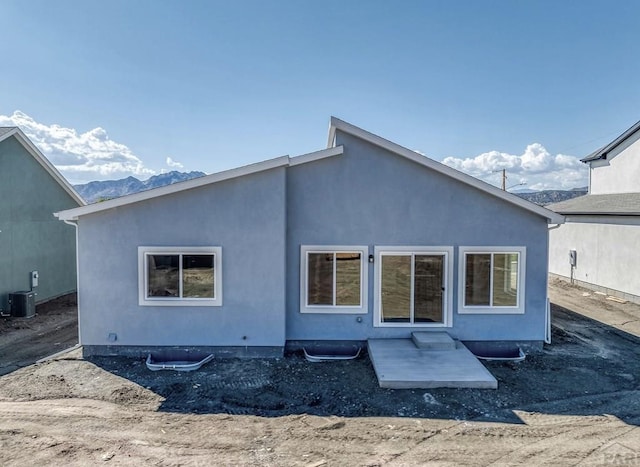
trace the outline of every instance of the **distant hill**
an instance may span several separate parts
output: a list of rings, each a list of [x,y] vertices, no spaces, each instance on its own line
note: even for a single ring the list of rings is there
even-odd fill
[[[542,206],[563,201],[587,194],[587,187],[580,188],[576,188],[572,190],[548,190],[536,192],[514,192],[514,194],[522,198]]]
[[[174,171],[154,176],[142,181],[134,177],[117,180],[99,181],[93,181],[86,184],[74,185],[75,190],[90,204],[102,200],[114,198],[195,178],[207,175],[201,171],[184,172]],[[556,190],[534,191],[527,189],[520,190],[512,192],[517,196],[543,206],[581,196],[587,194],[587,187],[570,190]]]
[[[134,177],[129,177],[119,180],[93,181],[86,184],[74,185],[74,188],[87,203],[93,203],[102,200],[120,197],[126,195],[183,181],[207,175],[205,173],[197,171],[185,172],[173,171],[150,177],[149,179],[142,181]]]
[[[516,190],[511,190],[511,193],[515,194],[528,193],[533,193],[537,192],[536,190],[528,189],[518,189]]]

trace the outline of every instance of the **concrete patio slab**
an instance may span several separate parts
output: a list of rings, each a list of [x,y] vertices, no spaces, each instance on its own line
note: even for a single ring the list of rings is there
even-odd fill
[[[426,350],[417,348],[411,339],[374,339],[368,341],[368,350],[380,387],[400,389],[425,388],[478,388],[497,389],[497,381],[493,376],[463,344],[457,343],[456,349],[442,350]]]

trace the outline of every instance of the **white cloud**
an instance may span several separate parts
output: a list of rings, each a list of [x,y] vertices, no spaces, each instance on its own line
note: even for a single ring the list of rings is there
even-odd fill
[[[505,169],[508,177],[507,186],[512,186],[526,182],[526,188],[534,190],[557,189],[569,189],[587,186],[588,182],[588,168],[575,157],[563,154],[551,155],[540,143],[534,143],[527,146],[522,155],[514,155],[497,151],[492,151],[470,158],[446,157],[442,162],[449,166],[497,186],[501,185],[501,175],[495,172]]]
[[[82,183],[93,180],[117,179],[126,177],[131,175],[145,178],[157,172],[146,167],[140,158],[135,155],[132,150],[125,145],[111,140],[103,128],[98,127],[83,133],[78,133],[75,129],[62,127],[56,124],[48,125],[37,122],[31,117],[20,111],[16,111],[10,116],[0,115],[0,126],[18,126],[71,183]]]
[[[111,140],[104,128],[98,127],[80,134],[74,129],[55,125],[46,125],[38,122],[21,111],[16,111],[10,116],[0,115],[0,126],[18,126],[71,183],[82,183],[94,180],[117,179],[132,175],[141,178],[146,178],[158,172],[145,166],[141,159],[126,145]],[[451,167],[486,181],[499,187],[501,181],[500,174],[494,172],[506,169],[508,178],[507,185],[510,186],[526,182],[526,187],[533,190],[554,189],[570,189],[588,185],[588,168],[575,157],[562,154],[552,155],[539,143],[529,144],[521,156],[497,151],[490,151],[471,158],[446,157],[442,162]],[[170,168],[183,169],[183,164],[166,156],[166,165]],[[416,149],[416,153],[424,154]]]
[[[184,167],[182,163],[175,161],[170,157],[167,157],[166,160],[166,164],[168,167],[175,168],[183,169]]]

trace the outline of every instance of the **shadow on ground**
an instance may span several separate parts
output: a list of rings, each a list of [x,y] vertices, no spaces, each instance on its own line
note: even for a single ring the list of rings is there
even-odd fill
[[[160,409],[166,412],[243,414],[272,417],[304,413],[323,416],[368,417],[373,416],[418,417],[522,423],[513,410],[570,415],[594,415],[611,414],[630,424],[640,425],[640,339],[611,327],[586,318],[554,305],[552,309],[553,327],[553,344],[545,346],[543,353],[531,355],[522,363],[486,363],[487,367],[500,382],[497,390],[460,389],[400,390],[379,388],[373,369],[366,354],[356,360],[325,363],[309,363],[300,354],[291,354],[279,359],[216,359],[195,372],[149,371],[143,361],[129,358],[95,357],[88,360],[99,367],[152,391],[163,398]]]

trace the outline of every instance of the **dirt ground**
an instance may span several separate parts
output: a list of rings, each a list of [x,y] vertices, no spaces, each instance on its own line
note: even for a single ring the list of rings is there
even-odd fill
[[[554,281],[550,285],[553,308],[553,343],[520,364],[490,363],[486,365],[499,381],[498,390],[451,389],[417,390],[379,389],[367,355],[353,361],[309,364],[298,353],[271,360],[214,360],[195,373],[150,372],[141,360],[122,358],[81,358],[79,349],[48,361],[19,369],[0,377],[0,465],[86,465],[104,462],[115,465],[370,465],[640,465],[640,338],[633,334],[633,323],[640,323],[640,306],[613,302],[601,296]]]
[[[69,294],[43,304],[36,307],[36,316],[31,318],[0,318],[0,375],[4,375],[24,366],[30,365],[39,359],[71,347],[78,343],[76,294]]]

